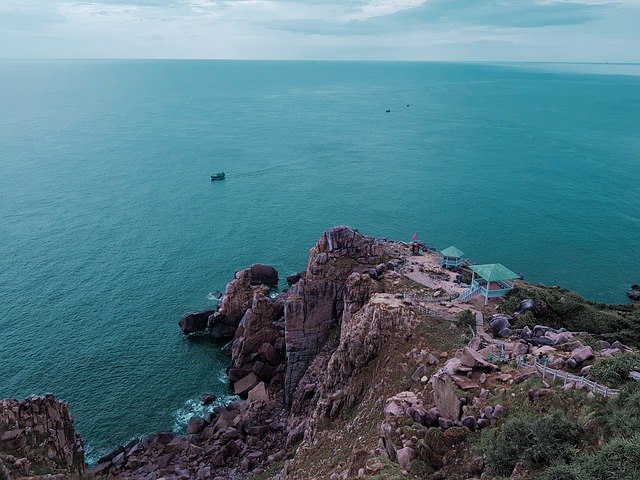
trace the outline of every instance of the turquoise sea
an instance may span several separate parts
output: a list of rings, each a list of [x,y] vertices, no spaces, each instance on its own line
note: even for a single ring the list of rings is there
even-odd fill
[[[626,302],[625,289],[640,281],[640,72],[639,65],[192,61],[1,61],[0,70],[0,397],[20,397],[51,391],[71,404],[77,427],[86,439],[90,459],[134,436],[165,429],[181,429],[205,391],[229,399],[224,374],[227,359],[219,343],[183,337],[176,322],[189,311],[214,307],[207,295],[223,288],[236,271],[258,261],[276,266],[282,278],[305,268],[308,250],[326,228],[345,223],[367,234],[409,241],[412,234],[440,249],[455,244],[477,263],[500,262],[532,281],[568,287],[597,302]],[[226,171],[225,182],[210,182],[209,174]]]

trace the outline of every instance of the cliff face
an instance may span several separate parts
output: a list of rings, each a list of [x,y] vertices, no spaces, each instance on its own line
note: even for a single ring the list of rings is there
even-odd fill
[[[8,480],[39,473],[83,474],[84,470],[84,445],[82,437],[74,431],[74,422],[67,404],[56,399],[53,395],[48,394],[41,397],[35,396],[21,402],[13,399],[0,400],[0,451],[7,453],[0,455],[0,477],[4,476]]]
[[[299,281],[291,288],[285,304],[285,337],[287,364],[285,386],[285,402],[290,404],[300,381],[310,364],[325,344],[332,329],[336,327],[343,312],[345,290],[348,278],[353,273],[372,272],[377,278],[376,266],[383,264],[385,256],[382,242],[370,237],[365,237],[349,227],[335,227],[324,233],[315,246],[311,249],[305,278]]]

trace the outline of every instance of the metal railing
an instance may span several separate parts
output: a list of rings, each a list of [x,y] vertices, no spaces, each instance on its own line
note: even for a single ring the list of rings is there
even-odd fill
[[[448,292],[447,291],[448,295],[442,296],[418,296],[404,293],[404,300],[407,301],[407,300],[425,303],[438,303],[444,301],[450,301],[455,299],[459,297],[459,294],[453,294]]]
[[[435,310],[419,303],[415,303],[408,306],[413,310],[419,313],[433,317],[443,320],[457,323],[458,319],[454,316],[450,314],[441,311]]]
[[[461,294],[459,295],[458,300],[461,301],[465,301],[473,296],[478,294],[480,290],[481,287],[478,285],[474,285],[474,286],[468,289]]]
[[[563,380],[565,385],[568,382],[573,382],[580,386],[585,385],[591,389],[591,391],[601,394],[606,398],[619,395],[620,391],[615,389],[613,389],[589,380],[582,376],[576,376],[564,371],[555,370],[541,364],[536,359],[535,367],[542,375],[543,379],[549,378],[552,380]]]

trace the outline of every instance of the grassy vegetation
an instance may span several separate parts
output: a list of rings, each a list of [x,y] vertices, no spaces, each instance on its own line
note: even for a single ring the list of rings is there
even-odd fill
[[[507,419],[501,429],[490,429],[483,432],[484,438],[482,443],[484,453],[487,463],[495,474],[509,476],[517,463],[523,461],[534,467],[542,467],[550,465],[555,459],[570,461],[576,456],[579,439],[577,424],[572,420],[561,410],[554,410],[551,414],[539,416],[513,416]]]
[[[572,331],[583,331],[598,335],[602,338],[611,341],[618,340],[628,345],[640,346],[640,308],[636,305],[609,305],[590,302],[584,299],[574,292],[565,289],[542,287],[530,285],[515,287],[500,304],[500,310],[504,313],[512,314],[523,299],[532,299],[542,306],[517,318],[516,327],[522,327],[526,325],[532,327],[537,324],[542,324],[557,328],[564,327]]]
[[[605,384],[615,388],[619,387],[629,382],[628,375],[631,370],[635,367],[640,367],[640,355],[632,353],[621,353],[616,356],[599,360],[591,369],[590,374],[597,382]]]

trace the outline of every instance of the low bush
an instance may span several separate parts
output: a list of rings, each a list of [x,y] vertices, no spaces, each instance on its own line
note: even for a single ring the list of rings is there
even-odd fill
[[[510,475],[517,462],[523,461],[535,467],[547,466],[558,459],[567,462],[572,460],[576,453],[580,435],[577,425],[561,411],[555,410],[550,414],[541,416],[527,417],[517,416],[507,419],[502,427],[496,432],[492,430],[487,430],[482,443],[487,463],[494,473],[501,475]]]
[[[630,381],[628,376],[634,367],[640,367],[640,355],[631,353],[622,353],[612,357],[603,359],[597,362],[591,369],[590,373],[597,382],[606,384],[614,388],[619,387]]]

